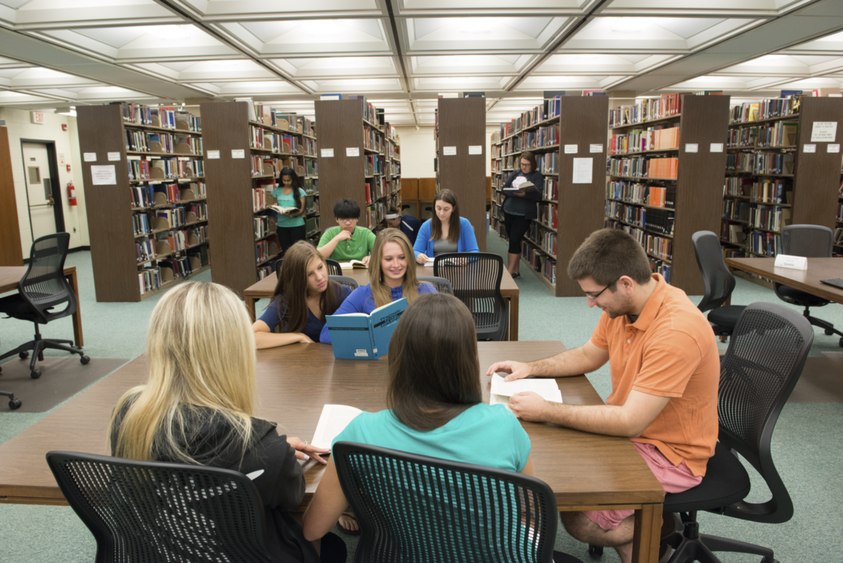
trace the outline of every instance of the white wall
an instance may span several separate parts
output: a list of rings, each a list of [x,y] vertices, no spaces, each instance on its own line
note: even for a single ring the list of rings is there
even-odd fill
[[[413,127],[396,127],[396,132],[400,136],[401,146],[401,176],[405,178],[430,178],[435,177],[434,160],[436,153],[433,127],[421,127],[418,131]],[[491,176],[491,162],[489,158],[491,141],[491,135],[499,130],[499,126],[487,126],[485,137],[486,148],[484,152],[487,156],[486,163],[486,176]]]
[[[21,139],[55,141],[62,200],[65,228],[71,235],[70,248],[90,245],[85,207],[84,187],[82,183],[81,162],[76,124],[76,118],[52,113],[45,113],[46,122],[42,124],[32,123],[30,111],[7,108],[0,108],[0,119],[5,119],[8,132],[15,188],[16,203],[21,233],[22,252],[25,258],[29,257],[32,240],[26,190],[25,169],[21,148]],[[65,186],[71,180],[75,185],[78,205],[74,207],[69,206]],[[71,172],[67,172],[66,166],[60,165],[60,157],[63,153],[66,164],[71,164]],[[67,124],[67,131],[62,131],[62,124]]]

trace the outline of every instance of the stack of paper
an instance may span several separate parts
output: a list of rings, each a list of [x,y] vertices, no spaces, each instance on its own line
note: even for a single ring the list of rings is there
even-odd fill
[[[363,411],[354,407],[344,405],[326,404],[323,408],[317,427],[312,440],[310,443],[314,446],[325,449],[330,449],[332,441],[338,436],[353,419]]]
[[[489,404],[504,404],[509,410],[509,398],[516,393],[533,391],[546,400],[554,402],[562,403],[563,401],[561,393],[554,379],[541,379],[537,378],[531,379],[522,379],[506,382],[502,376],[496,373],[492,378]]]

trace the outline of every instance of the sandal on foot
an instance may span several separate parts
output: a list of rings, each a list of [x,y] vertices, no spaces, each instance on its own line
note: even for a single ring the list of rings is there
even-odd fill
[[[336,525],[339,531],[347,535],[351,536],[355,536],[360,535],[359,522],[358,527],[356,530],[349,529],[342,526],[338,520]],[[345,514],[341,515],[354,520],[356,523],[356,518],[350,514]]]

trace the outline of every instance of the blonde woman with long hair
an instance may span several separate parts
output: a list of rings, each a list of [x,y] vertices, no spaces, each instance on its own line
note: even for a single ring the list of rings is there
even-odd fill
[[[269,305],[261,317],[252,324],[257,349],[289,345],[290,344],[319,342],[320,333],[325,323],[325,316],[333,314],[351,292],[350,288],[329,278],[329,272],[325,260],[317,250],[307,241],[300,241],[292,245],[286,253],[278,276],[278,280]]]
[[[289,512],[299,506],[305,492],[305,481],[297,458],[306,459],[307,455],[324,464],[318,453],[326,453],[293,437],[279,436],[275,423],[253,417],[257,400],[255,344],[247,313],[241,300],[229,289],[213,283],[186,283],[167,292],[154,308],[149,325],[147,340],[148,379],[146,383],[125,393],[117,403],[109,429],[112,455],[130,459],[203,465],[233,469],[245,473],[264,471],[253,480],[263,501],[266,514],[268,547],[280,560],[313,563],[321,560],[314,545],[304,539],[300,525]],[[323,560],[345,560],[345,545],[334,535],[322,545]]]
[[[361,312],[367,314],[377,308],[404,297],[411,303],[422,294],[437,292],[431,284],[418,282],[416,274],[416,264],[413,258],[413,250],[407,237],[398,229],[386,228],[377,235],[372,251],[369,267],[370,284],[361,286],[354,290],[334,314],[338,315]],[[331,343],[327,324],[321,331],[320,342]]]

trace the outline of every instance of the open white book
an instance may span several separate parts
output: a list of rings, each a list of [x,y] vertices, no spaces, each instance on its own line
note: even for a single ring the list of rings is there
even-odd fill
[[[313,437],[310,443],[317,448],[330,449],[333,441],[346,427],[353,419],[363,411],[354,407],[344,405],[326,404],[324,406]]]
[[[489,404],[503,404],[509,410],[509,400],[511,396],[517,393],[531,391],[536,393],[546,400],[554,402],[562,403],[563,401],[561,393],[554,379],[533,378],[531,379],[520,379],[508,382],[503,379],[506,377],[496,373],[492,377]]]
[[[270,208],[282,214],[298,211],[298,207],[283,207],[276,205],[271,205]]]
[[[341,269],[367,269],[367,265],[359,260],[350,260],[352,261],[339,262]]]

